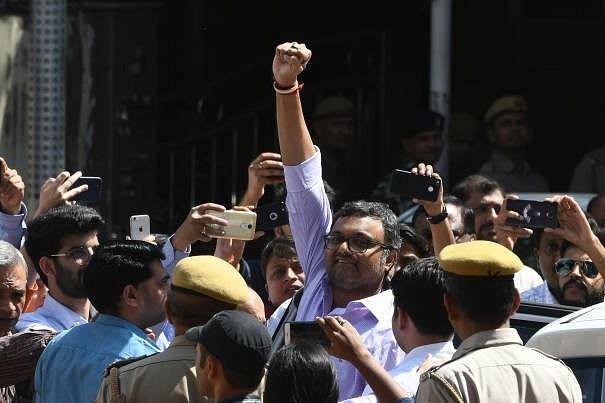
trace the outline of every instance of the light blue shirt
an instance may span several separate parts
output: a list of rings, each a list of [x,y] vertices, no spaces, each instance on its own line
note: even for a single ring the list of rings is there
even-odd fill
[[[323,237],[330,229],[332,222],[332,214],[322,179],[321,164],[321,155],[319,151],[311,157],[297,166],[284,166],[284,171],[287,190],[287,205],[292,232],[299,258],[305,274],[305,290],[297,311],[296,320],[312,321],[318,316],[339,315],[348,320],[357,330],[372,355],[388,370],[394,368],[406,354],[398,347],[391,330],[391,319],[393,311],[393,295],[390,289],[374,296],[350,302],[345,308],[332,309],[333,296],[332,289],[327,277],[325,261],[325,249]],[[348,361],[334,358],[334,362],[338,373],[340,391],[339,400],[359,396],[367,384],[364,378]]]
[[[22,248],[24,241],[24,237],[26,229],[26,224],[27,210],[26,206],[22,201],[21,206],[20,214],[12,215],[0,212],[0,239],[9,242],[18,249]]]
[[[88,322],[87,320],[71,309],[54,299],[50,293],[46,293],[43,305],[32,312],[25,313],[21,315],[15,327],[16,331],[20,332],[27,329],[49,329],[57,332],[69,329],[75,326],[84,324]]]
[[[549,304],[559,304],[559,303],[549,289],[545,280],[543,283],[534,287],[521,292],[520,297],[522,301],[535,302]]]
[[[160,351],[156,344],[148,338],[145,332],[127,320],[112,315],[100,314],[96,321],[71,328],[61,333],[54,338],[44,350],[38,361],[34,377],[35,393],[34,401],[38,403],[90,403],[94,402],[103,379],[104,370],[110,364],[116,361],[156,353]]]

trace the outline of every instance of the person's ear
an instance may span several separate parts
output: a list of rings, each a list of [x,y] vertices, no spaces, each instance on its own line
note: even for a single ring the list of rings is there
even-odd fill
[[[511,308],[510,316],[513,316],[517,311],[520,305],[520,295],[518,289],[515,287],[514,291],[513,300]]]
[[[387,257],[385,264],[385,269],[386,267],[385,274],[386,274],[395,267],[398,262],[399,251],[395,249],[392,249]]]
[[[134,285],[130,284],[128,284],[123,288],[122,293],[122,299],[123,303],[124,303],[131,306],[136,306],[138,305],[137,296],[137,289]]]
[[[443,296],[443,302],[445,307],[448,314],[448,319],[452,322],[457,320],[460,316],[460,312],[452,296],[446,293]]]
[[[51,257],[46,256],[42,256],[39,261],[38,263],[41,270],[48,278],[49,275],[53,275],[56,273],[55,264],[55,263]]]
[[[409,316],[406,311],[399,307],[395,307],[395,313],[394,311],[395,316],[394,327],[396,329],[401,330],[405,329],[408,324],[409,319],[410,320]]]

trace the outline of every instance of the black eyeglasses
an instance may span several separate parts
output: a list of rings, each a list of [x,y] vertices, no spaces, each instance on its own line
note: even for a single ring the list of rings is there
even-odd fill
[[[566,276],[570,274],[575,266],[578,264],[583,275],[587,277],[592,279],[596,277],[599,273],[597,268],[595,264],[591,261],[585,260],[574,260],[570,258],[561,258],[555,262],[554,266],[556,273],[560,276]]]
[[[345,238],[340,235],[325,235],[324,238],[326,250],[327,249],[333,250],[336,249],[344,242],[346,242],[348,248],[351,252],[360,253],[365,253],[369,249],[376,246],[379,246],[384,249],[393,249],[392,247],[378,241],[374,240],[361,236],[354,236],[349,238]]]
[[[77,265],[83,266],[87,264],[92,256],[93,252],[92,248],[82,246],[78,246],[73,248],[66,252],[62,253],[51,254],[50,257],[57,257],[68,256],[72,258]]]

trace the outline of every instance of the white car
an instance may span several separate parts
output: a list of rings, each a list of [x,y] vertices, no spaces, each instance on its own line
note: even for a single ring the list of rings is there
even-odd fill
[[[578,310],[560,318],[556,319],[542,327],[534,333],[525,344],[529,347],[533,347],[560,358],[573,370],[581,386],[583,394],[583,402],[600,402],[605,403],[605,379],[604,375],[605,365],[605,302]]]

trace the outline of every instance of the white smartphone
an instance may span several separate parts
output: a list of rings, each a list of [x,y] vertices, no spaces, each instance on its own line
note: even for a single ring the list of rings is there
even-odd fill
[[[150,234],[150,219],[149,215],[131,215],[130,218],[130,238],[134,240],[145,240]]]
[[[221,212],[212,210],[208,210],[207,213],[220,217],[228,221],[228,225],[220,228],[225,231],[225,235],[214,235],[210,233],[206,235],[216,238],[227,238],[243,240],[253,240],[256,229],[256,218],[257,216],[256,212],[235,210],[226,210],[225,212]]]

